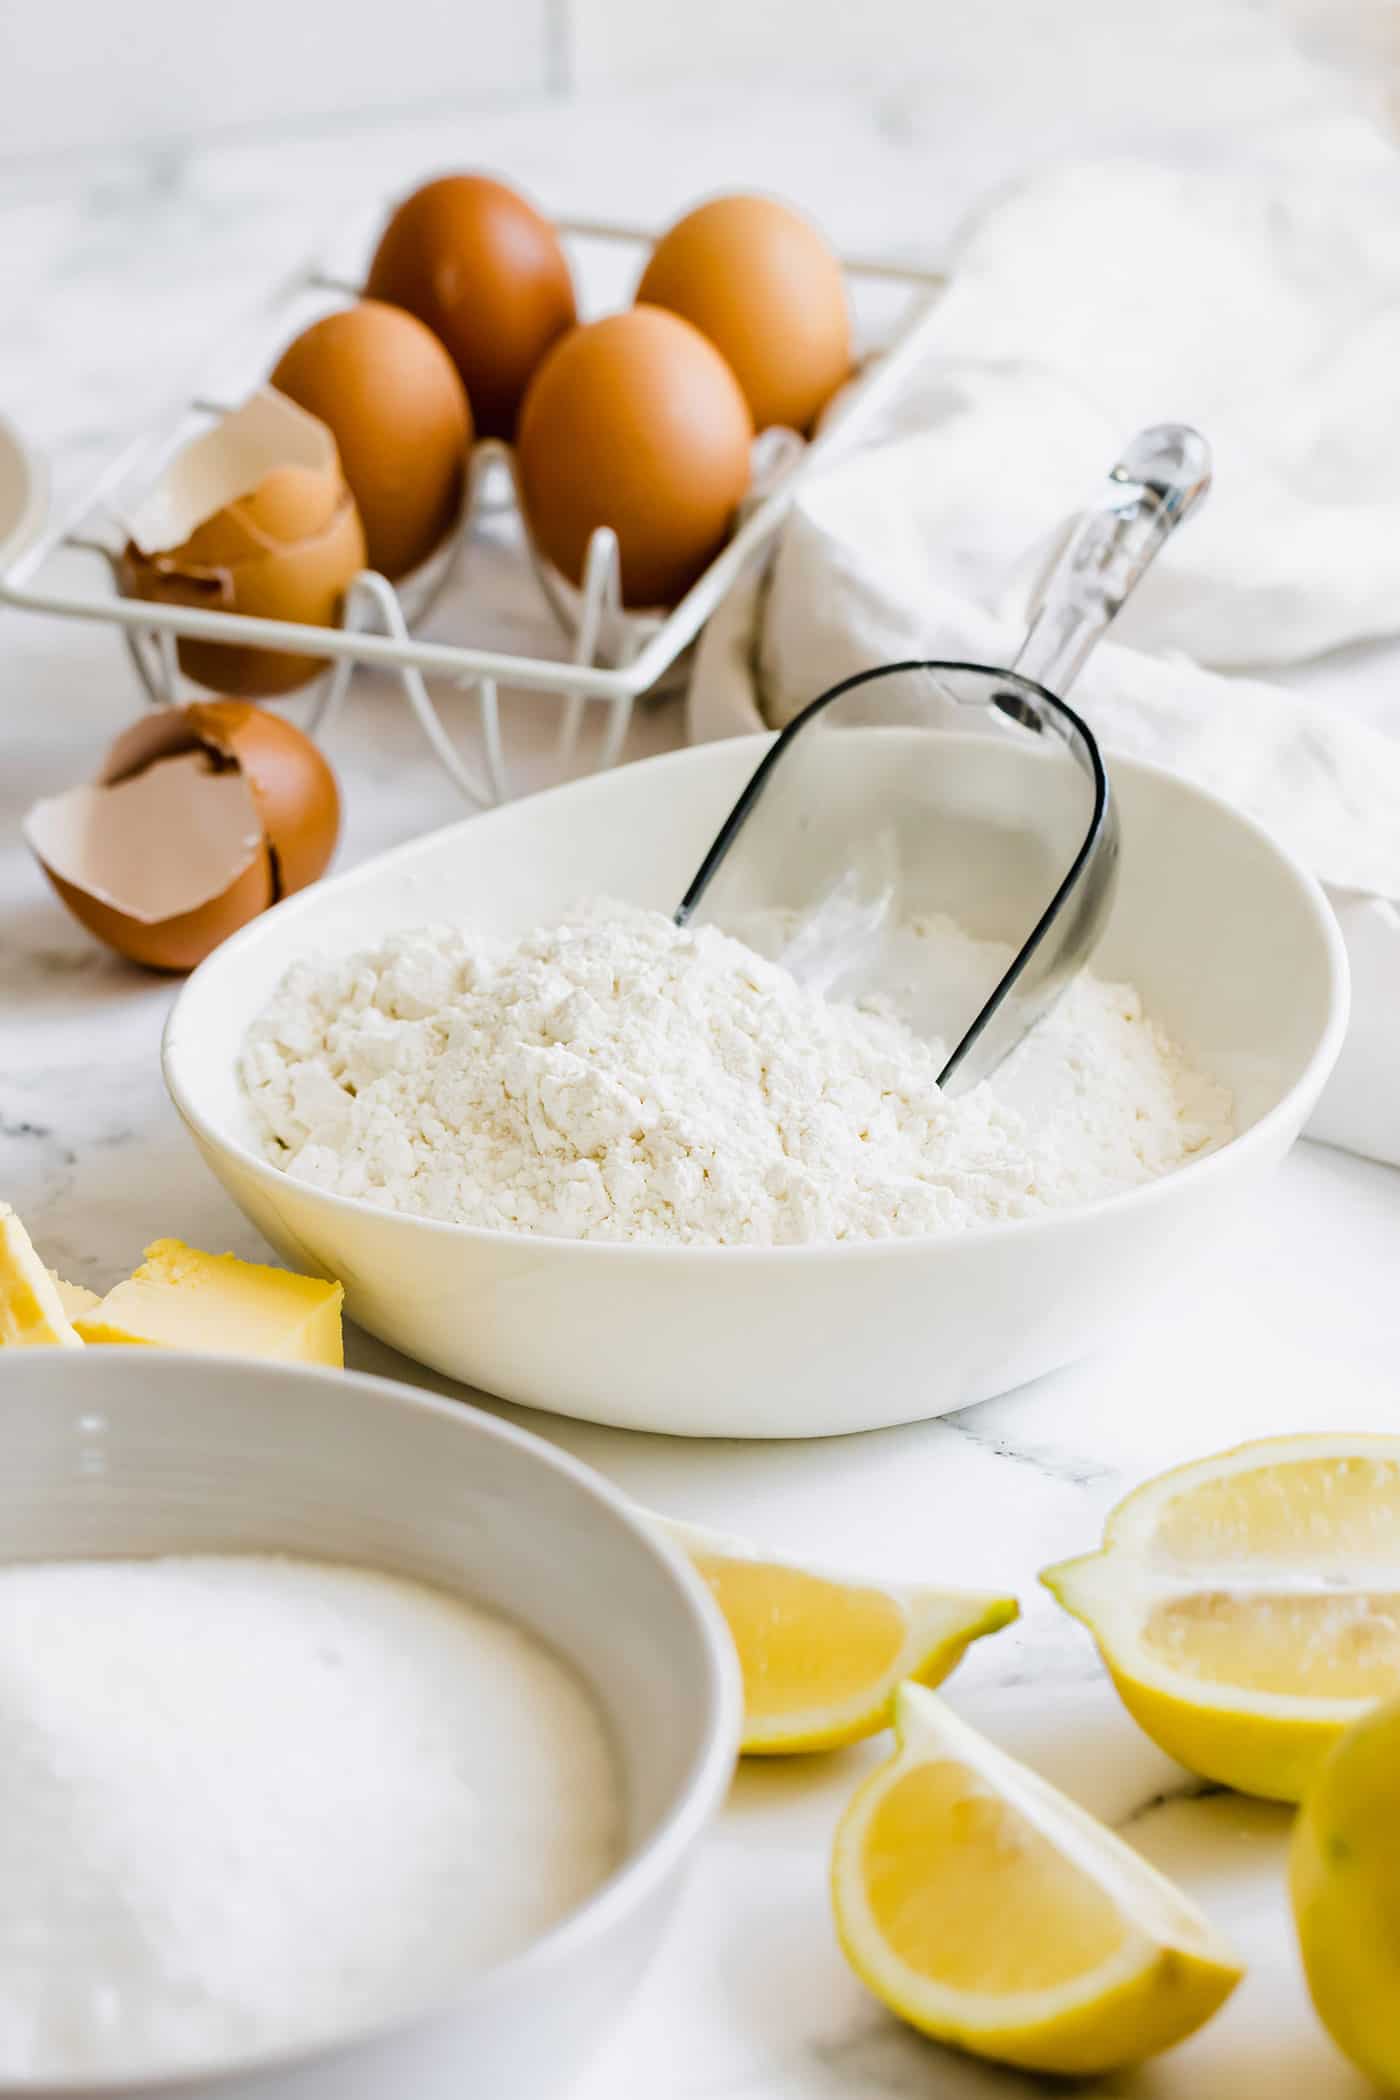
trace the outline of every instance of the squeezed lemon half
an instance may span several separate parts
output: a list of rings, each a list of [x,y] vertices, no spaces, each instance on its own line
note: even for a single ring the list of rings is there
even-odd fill
[[[1019,1613],[1015,1597],[995,1593],[875,1583],[767,1556],[743,1540],[660,1518],[654,1520],[689,1555],[720,1606],[736,1644],[744,1689],[743,1753],[775,1755],[825,1750],[853,1742],[888,1725],[895,1688],[905,1677],[936,1685],[952,1671],[972,1641],[1009,1624]]]
[[[919,1685],[904,1685],[896,1699],[897,1754],[858,1789],[837,1830],[832,1867],[833,1902],[840,1943],[859,1976],[893,2012],[923,2032],[984,2057],[1039,2071],[1090,2076],[1139,2061],[1184,2039],[1219,2009],[1243,1970],[1194,1905],[1124,1843],[1038,1776],[993,1746]]]
[[[1046,1570],[1041,1577],[1062,1605],[1089,1626],[1125,1705],[1157,1744],[1192,1770],[1245,1792],[1290,1801],[1301,1798],[1327,1751],[1346,1727],[1377,1701],[1400,1693],[1400,1436],[1319,1435],[1262,1440],[1165,1474],[1134,1492],[1108,1517],[1102,1551]]]

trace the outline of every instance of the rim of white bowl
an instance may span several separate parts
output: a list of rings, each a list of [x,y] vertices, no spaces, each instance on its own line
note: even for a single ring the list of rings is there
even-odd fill
[[[781,1264],[925,1258],[932,1249],[962,1248],[1012,1236],[1031,1237],[1114,1212],[1144,1208],[1165,1200],[1187,1179],[1192,1187],[1229,1169],[1225,1164],[1268,1145],[1276,1128],[1310,1114],[1341,1051],[1350,1014],[1350,970],[1344,939],[1320,882],[1266,827],[1220,795],[1165,766],[1109,751],[1110,780],[1114,764],[1148,775],[1212,806],[1269,850],[1293,882],[1310,913],[1326,956],[1331,989],[1327,1020],[1301,1074],[1278,1101],[1250,1127],[1214,1151],[1132,1189],[1031,1217],[991,1222],[946,1234],[928,1233],[866,1241],[813,1241],[777,1246],[584,1239],[443,1221],[379,1205],[300,1182],[209,1120],[192,1102],[179,1076],[181,1012],[191,988],[233,950],[256,941],[270,914],[263,914],[226,940],[191,974],[168,1014],[161,1041],[161,1070],[171,1100],[190,1131],[217,1152],[228,1154],[274,1193],[291,1182],[299,1195],[351,1216],[396,1220],[406,1228],[463,1242],[570,1249],[577,1260],[690,1261]],[[406,842],[347,871],[347,878],[364,878],[422,852],[427,841],[442,836],[442,830]],[[273,907],[275,913],[298,914],[315,909],[317,884]],[[656,766],[723,748],[723,743],[689,747],[635,763]],[[594,775],[585,783],[569,783],[546,793],[567,794],[571,788],[610,777]]]
[[[156,2100],[197,2087],[215,2097],[222,2088],[262,2075],[332,2064],[364,2047],[455,2020],[495,1989],[552,1968],[640,1903],[682,1860],[721,1806],[733,1778],[742,1730],[742,1687],[732,1639],[712,1595],[686,1555],[647,1521],[641,1510],[603,1475],[555,1444],[466,1401],[445,1400],[368,1372],[181,1351],[141,1352],[144,1376],[175,1377],[214,1363],[255,1381],[273,1376],[335,1389],[351,1383],[396,1409],[421,1412],[514,1447],[531,1461],[562,1476],[641,1545],[689,1607],[706,1664],[706,1724],[677,1798],[657,1828],[626,1855],[591,1895],[518,1953],[473,1971],[454,1995],[404,2015],[291,2048],[241,2056],[219,2065],[100,2079],[0,2080],[0,2100]],[[56,1351],[25,1354],[0,1376],[104,1376],[107,1357]],[[196,1381],[184,1402],[197,1411],[200,1393]]]

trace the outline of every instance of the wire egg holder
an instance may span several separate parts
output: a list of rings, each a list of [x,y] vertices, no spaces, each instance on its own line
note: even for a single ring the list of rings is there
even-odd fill
[[[314,296],[323,310],[360,292],[354,276],[313,265],[282,286],[242,339],[239,382],[180,405],[120,452],[56,519],[0,563],[0,605],[116,625],[151,705],[178,705],[184,682],[175,650],[179,637],[265,647],[330,661],[296,697],[310,700],[304,725],[314,737],[327,733],[359,665],[393,673],[428,745],[466,800],[480,808],[507,801],[514,793],[501,725],[501,697],[553,696],[562,703],[552,760],[563,778],[573,769],[587,708],[599,702],[606,716],[590,770],[603,770],[620,758],[638,699],[662,689],[733,584],[770,541],[802,485],[831,459],[855,446],[924,354],[945,279],[929,268],[842,258],[853,306],[862,286],[904,291],[905,310],[882,346],[866,356],[809,441],[787,430],[765,430],[755,442],[753,480],[733,535],[683,598],[670,611],[639,611],[622,605],[616,536],[605,527],[591,535],[580,585],[572,587],[535,547],[525,520],[513,449],[498,439],[479,440],[469,456],[460,517],[447,543],[397,587],[376,571],[362,570],[347,587],[339,626],[329,628],[122,597],[116,585],[116,562],[124,537],[117,520],[134,495],[146,492],[178,450],[252,390],[280,348],[312,314],[289,325],[287,309]],[[427,638],[417,631],[451,585],[463,578],[473,548],[491,519],[516,518],[540,599],[561,631],[560,659]],[[481,768],[467,756],[444,722],[426,681],[427,673],[451,680],[477,702]],[[655,233],[609,222],[559,220],[565,239],[649,249]],[[85,564],[80,582],[50,574],[71,560]]]

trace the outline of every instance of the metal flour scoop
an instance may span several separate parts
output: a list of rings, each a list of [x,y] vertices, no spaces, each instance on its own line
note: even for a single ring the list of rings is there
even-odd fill
[[[1010,668],[936,660],[899,663],[857,674],[813,700],[779,736],[755,771],[713,843],[676,913],[677,923],[712,920],[777,956],[803,981],[832,996],[891,1002],[921,1033],[955,1044],[939,1076],[943,1088],[958,1093],[985,1079],[1046,1012],[1091,953],[1104,927],[1115,886],[1119,838],[1116,806],[1096,739],[1062,696],[1165,542],[1209,489],[1211,455],[1204,439],[1188,426],[1167,424],[1143,430],[1126,448],[1099,501],[1076,520],[1042,587],[1024,646]],[[910,925],[945,913],[981,939],[1009,943],[1015,954],[991,979],[957,986],[922,979]]]

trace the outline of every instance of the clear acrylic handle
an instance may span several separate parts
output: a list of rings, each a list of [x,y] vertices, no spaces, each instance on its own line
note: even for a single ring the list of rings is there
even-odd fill
[[[1014,669],[1057,695],[1067,692],[1083,663],[1174,530],[1205,497],[1211,482],[1211,453],[1206,440],[1189,425],[1168,423],[1149,427],[1135,436],[1110,474],[1103,500],[1077,518],[1045,585]]]

